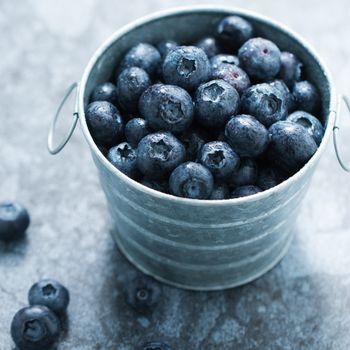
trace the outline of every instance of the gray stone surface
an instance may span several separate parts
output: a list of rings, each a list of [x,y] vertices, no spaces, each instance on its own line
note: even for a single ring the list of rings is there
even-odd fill
[[[0,2],[0,75],[2,84],[0,95],[0,198],[17,198],[29,208],[32,216],[32,224],[24,241],[6,245],[0,243],[0,350],[14,349],[8,330],[13,314],[26,303],[26,293],[31,284],[42,277],[49,276],[62,281],[71,291],[68,324],[57,349],[108,349],[133,350],[144,340],[159,339],[168,342],[175,349],[324,349],[345,350],[350,348],[350,292],[350,227],[350,178],[338,166],[330,143],[317,171],[299,217],[296,237],[287,256],[275,269],[251,284],[225,292],[205,293],[187,292],[164,286],[164,298],[151,316],[141,317],[125,305],[121,292],[124,281],[136,272],[117,251],[109,232],[105,202],[88,149],[80,131],[76,133],[64,152],[54,158],[46,152],[46,135],[49,121],[62,93],[70,82],[79,79],[87,60],[103,39],[117,28],[133,19],[156,10],[178,5],[189,5],[198,1],[141,1],[126,2],[88,0],[55,2],[42,0],[16,2],[4,0]],[[316,47],[333,74],[339,92],[348,92],[350,72],[349,17],[350,5],[349,1],[248,1],[215,1],[215,3],[240,6],[261,12],[286,24],[298,32]],[[350,161],[350,149],[345,149],[350,135],[350,123],[344,118],[343,146],[345,154]],[[59,127],[62,133],[67,126],[66,122]]]

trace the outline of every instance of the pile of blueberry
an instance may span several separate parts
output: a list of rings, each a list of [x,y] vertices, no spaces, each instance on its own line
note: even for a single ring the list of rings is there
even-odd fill
[[[190,46],[185,46],[170,40],[159,43],[156,47],[147,43],[140,43],[130,49],[123,58],[117,70],[115,84],[108,82],[96,86],[91,95],[91,102],[86,109],[86,118],[92,137],[111,163],[126,175],[148,187],[178,196],[197,199],[218,199],[235,198],[250,195],[273,187],[298,171],[315,153],[323,135],[323,127],[317,116],[320,112],[320,96],[315,86],[303,78],[302,63],[293,53],[283,52],[271,41],[254,35],[254,27],[242,17],[231,16],[223,19],[218,23],[213,37],[204,38]]]
[[[29,306],[23,308],[16,313],[12,321],[11,328],[11,334],[14,342],[19,350],[47,350],[53,346],[58,340],[61,330],[61,325],[60,318],[64,315],[69,303],[69,292],[64,286],[55,280],[45,279],[34,284],[29,290],[28,295]]]

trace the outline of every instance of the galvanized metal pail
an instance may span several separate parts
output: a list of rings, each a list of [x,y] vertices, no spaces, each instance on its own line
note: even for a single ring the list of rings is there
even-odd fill
[[[99,174],[101,184],[106,196],[114,230],[114,237],[120,249],[131,262],[141,270],[157,279],[178,287],[196,290],[217,290],[241,285],[256,279],[277,264],[287,251],[293,237],[293,228],[298,209],[320,158],[324,151],[332,130],[339,130],[335,125],[336,109],[336,97],[329,73],[320,59],[310,47],[293,32],[265,17],[237,9],[201,6],[197,7],[175,9],[148,16],[132,23],[117,31],[101,45],[90,60],[83,74],[80,84],[74,83],[68,93],[77,88],[76,108],[74,112],[73,124],[65,140],[57,147],[53,147],[53,132],[62,104],[56,114],[49,137],[49,150],[55,154],[64,147],[79,119]],[[304,62],[306,75],[318,88],[322,96],[322,119],[326,127],[323,141],[312,159],[295,175],[272,189],[244,198],[217,201],[184,199],[155,191],[132,180],[112,166],[95,145],[87,126],[84,111],[94,86],[110,79],[123,54],[132,46],[141,41],[153,43],[170,38],[182,43],[191,43],[204,36],[211,34],[220,19],[233,13],[249,20],[260,35],[272,39],[283,50],[294,52]]]

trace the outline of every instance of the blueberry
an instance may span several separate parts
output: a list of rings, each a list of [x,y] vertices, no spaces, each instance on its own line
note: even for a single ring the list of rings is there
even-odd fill
[[[245,42],[252,37],[253,33],[253,29],[250,23],[244,19],[238,16],[228,16],[223,19],[219,24],[216,30],[216,36],[221,45],[228,51],[232,52],[236,50]]]
[[[137,178],[139,173],[137,166],[137,153],[135,149],[127,142],[123,142],[118,145],[111,148],[108,153],[107,158],[115,167],[128,176],[132,178]]]
[[[196,46],[204,51],[208,58],[210,58],[218,54],[219,52],[219,48],[215,39],[216,38],[211,37],[208,37],[204,38],[195,43],[195,47]]]
[[[209,135],[203,130],[198,128],[194,129],[195,128],[190,128],[183,133],[179,135],[179,139],[184,145],[186,149],[186,160],[189,161],[194,161],[197,159],[198,153],[199,151],[202,147],[209,139]]]
[[[231,184],[236,187],[253,184],[257,181],[258,171],[258,169],[257,164],[255,160],[251,158],[242,158],[240,164],[240,166],[236,172],[235,172],[230,180]]]
[[[195,94],[195,115],[198,123],[206,127],[215,128],[219,128],[224,126],[231,115],[235,114],[237,112],[239,105],[239,95],[236,90],[228,83],[223,80],[213,80],[211,81],[200,85]]]
[[[144,275],[138,275],[131,280],[125,285],[124,290],[124,295],[126,303],[135,309],[138,313],[148,313],[153,311],[155,307],[159,302],[162,294],[162,289],[160,285],[152,278]]]
[[[216,69],[222,64],[229,64],[239,66],[239,61],[238,57],[234,55],[224,54],[220,54],[216,55],[210,59],[210,65],[211,63],[212,70]]]
[[[236,189],[232,191],[231,196],[231,198],[237,198],[249,196],[261,192],[261,190],[259,187],[252,185],[248,185],[244,186],[238,187]]]
[[[147,342],[142,345],[139,350],[171,350],[170,346],[162,342],[156,341],[150,341],[152,342]]]
[[[98,145],[110,146],[118,142],[123,136],[124,124],[123,120],[117,108],[112,104],[108,102],[104,101],[97,101],[89,104],[87,107],[85,115],[86,115],[86,119],[89,129],[94,140]]]
[[[182,197],[196,199],[205,199],[209,198],[213,189],[213,177],[211,173],[207,168],[200,164],[193,162],[187,162],[178,166],[171,174],[169,180],[169,185],[171,193],[177,196]]]
[[[281,65],[278,77],[283,80],[288,87],[291,88],[295,82],[299,81],[301,77],[301,73],[302,65],[300,61],[293,53],[287,52],[282,52],[281,55]]]
[[[279,121],[271,126],[269,129],[270,139],[270,144],[268,154],[270,161],[288,173],[293,173],[297,171],[310,159],[317,149],[317,145],[307,129],[300,125],[289,121]]]
[[[166,83],[177,85],[188,90],[192,90],[199,86],[200,84],[209,80],[211,68],[208,58],[202,49],[192,46],[179,46],[169,52],[164,61],[163,66],[163,76]]]
[[[198,161],[211,171],[214,177],[218,180],[224,180],[230,178],[235,171],[239,168],[240,160],[238,156],[228,143],[220,141],[213,141],[205,144],[202,148],[199,153]]]
[[[52,311],[45,306],[38,305],[34,306],[26,307],[17,312],[14,317],[11,324],[11,336],[16,345],[19,350],[48,350],[58,339],[60,332],[60,323],[58,318],[53,311]]]
[[[255,157],[263,153],[267,148],[269,140],[268,132],[264,125],[260,123],[257,119],[252,116],[242,114],[231,118],[228,122],[225,128],[225,136],[228,142],[238,154],[242,157]]]
[[[279,181],[278,182],[278,177],[274,168],[267,166],[260,168],[258,178],[256,182],[256,185],[264,191],[265,190],[269,189],[278,185]]]
[[[304,111],[295,111],[295,112],[289,115],[286,120],[289,121],[297,123],[306,128],[308,132],[314,139],[318,146],[321,142],[323,137],[324,131],[323,127],[320,121],[314,116]]]
[[[157,48],[162,57],[165,58],[169,52],[177,47],[178,47],[178,43],[172,40],[165,40],[158,43]]]
[[[123,70],[117,79],[117,88],[119,105],[123,108],[122,109],[129,113],[133,113],[137,112],[138,108],[138,102],[140,97],[145,90],[151,85],[151,81],[146,71],[138,67],[131,67]]]
[[[270,82],[269,85],[278,90],[282,95],[284,100],[285,100],[287,109],[289,112],[293,110],[295,106],[294,96],[292,94],[286,84],[281,80],[277,79]]]
[[[231,85],[237,90],[240,95],[250,86],[250,80],[248,75],[239,67],[231,64],[223,63],[213,70],[211,76],[212,79],[222,79]]]
[[[8,241],[17,239],[22,238],[30,223],[30,218],[27,209],[20,204],[16,202],[11,202],[7,201],[0,203],[0,240]]]
[[[171,172],[171,171],[185,160],[185,148],[179,140],[170,133],[166,132],[156,132],[146,136],[141,140],[137,149],[137,164],[140,171],[149,178],[155,179],[159,179]]]
[[[60,283],[54,280],[50,279],[45,279],[33,284],[28,293],[28,300],[30,305],[42,305],[47,307],[58,315],[62,315],[66,310],[68,306],[70,297],[67,288]]]
[[[150,129],[148,128],[147,123],[144,119],[140,118],[134,118],[130,120],[129,120],[125,127],[125,137],[128,143],[129,142],[132,146],[136,147],[141,139],[145,136],[150,133]]]
[[[286,117],[288,113],[288,109],[286,95],[279,89],[275,86],[265,83],[253,85],[244,92],[241,99],[241,112],[247,114],[254,116],[261,123],[267,127],[276,122]]]
[[[146,178],[148,177],[145,177],[139,182],[145,186],[157,191],[165,193],[168,193],[168,185],[167,181],[162,181]]]
[[[109,82],[105,82],[95,87],[92,93],[91,98],[91,102],[100,101],[106,101],[112,103],[113,105],[117,105],[117,100],[118,102],[117,95],[117,90],[115,85]]]
[[[142,95],[139,102],[139,107],[141,115],[147,122],[150,128],[157,130],[163,130],[170,131],[174,133],[179,133],[187,129],[191,125],[193,117],[193,104],[191,96],[183,89],[177,86],[169,85],[157,84],[148,88]]]
[[[314,85],[307,81],[301,81],[294,84],[292,91],[295,101],[297,110],[303,110],[309,113],[314,114],[318,112],[320,105],[320,97],[318,91]]]
[[[239,50],[238,56],[239,58],[241,67],[246,71],[251,78],[259,80],[268,80],[272,79],[277,75],[280,70],[281,62],[281,54],[279,49],[274,43],[269,40],[261,38],[254,38],[247,41]]]
[[[159,67],[161,64],[161,56],[157,49],[153,46],[149,44],[145,43],[139,43],[128,51],[124,57],[120,65],[121,70],[132,67],[137,67],[141,68],[147,72],[150,76],[154,76],[157,72]]]
[[[228,185],[224,183],[220,184],[214,184],[214,186],[211,195],[209,199],[214,200],[221,200],[229,198],[229,195],[230,193]]]

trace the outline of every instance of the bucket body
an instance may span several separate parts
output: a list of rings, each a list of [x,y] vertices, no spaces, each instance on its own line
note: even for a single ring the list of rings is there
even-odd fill
[[[114,238],[123,254],[142,271],[162,281],[179,287],[197,290],[215,290],[233,287],[252,281],[273,267],[286,253],[293,237],[293,229],[297,213],[319,159],[323,152],[334,122],[336,100],[329,74],[317,56],[305,42],[279,24],[260,16],[239,10],[215,7],[193,7],[182,9],[176,9],[156,14],[134,22],[115,33],[97,50],[86,68],[80,84],[78,99],[80,121],[98,170],[101,184],[107,200],[113,227]],[[259,34],[274,41],[280,48],[297,54],[303,62],[307,78],[317,86],[322,96],[322,118],[326,129],[324,139],[314,156],[298,173],[274,188],[249,197],[217,201],[185,199],[154,191],[132,180],[113,167],[98,149],[90,135],[85,118],[84,109],[88,103],[92,89],[98,84],[111,79],[118,64],[127,50],[138,42],[156,43],[165,39],[173,39],[181,43],[191,43],[202,37],[212,34],[218,22],[224,17],[233,14],[240,15],[251,22]]]

